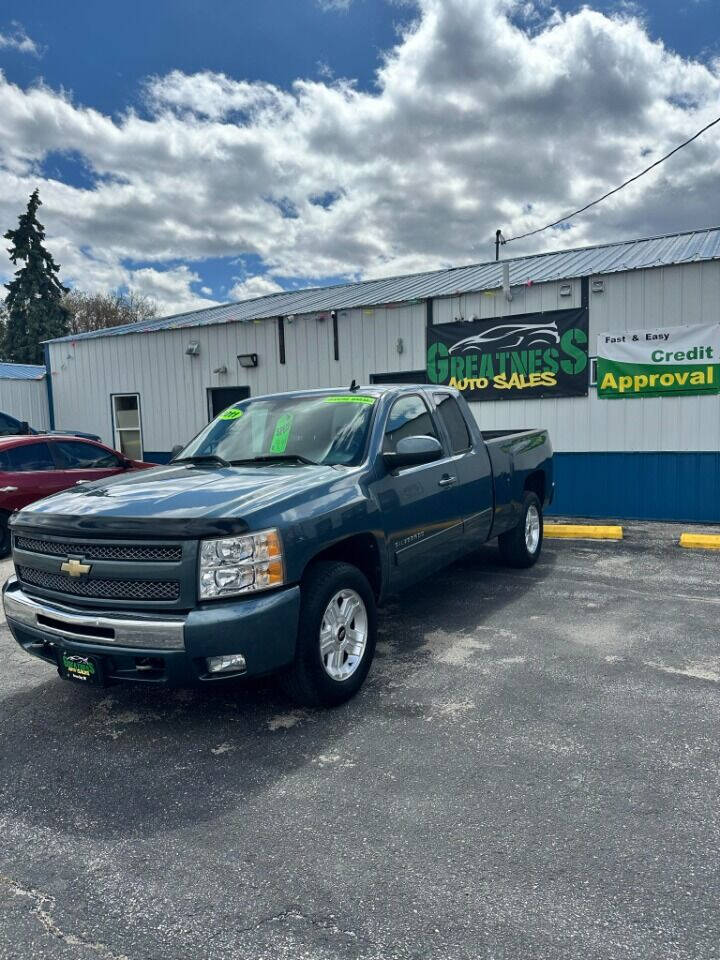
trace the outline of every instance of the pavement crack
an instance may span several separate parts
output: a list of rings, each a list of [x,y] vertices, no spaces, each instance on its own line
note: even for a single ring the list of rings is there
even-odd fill
[[[354,931],[343,929],[336,924],[334,917],[322,918],[304,915],[297,907],[292,907],[272,915],[260,918],[253,923],[245,927],[237,929],[235,933],[245,933],[259,931],[262,927],[288,920],[295,920],[330,932],[336,935],[342,935],[354,939],[358,939],[358,935]]]
[[[69,946],[81,947],[92,951],[105,960],[131,960],[124,954],[117,954],[104,944],[91,940],[86,937],[62,929],[55,920],[53,915],[56,909],[56,901],[52,896],[32,887],[22,885],[11,878],[0,874],[0,888],[4,888],[13,896],[30,901],[32,911],[47,934]]]

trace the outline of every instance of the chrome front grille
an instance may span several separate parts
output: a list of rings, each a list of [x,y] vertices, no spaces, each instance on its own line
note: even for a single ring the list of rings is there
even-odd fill
[[[106,560],[132,562],[180,562],[182,558],[182,548],[181,544],[123,543],[80,541],[66,541],[62,542],[16,535],[14,543],[16,549],[39,554],[58,557],[79,556],[87,560]]]
[[[97,599],[143,601],[177,601],[180,596],[180,582],[175,580],[122,579],[99,578],[75,578],[61,574],[21,565],[16,567],[17,574],[21,582],[47,590],[74,596]]]

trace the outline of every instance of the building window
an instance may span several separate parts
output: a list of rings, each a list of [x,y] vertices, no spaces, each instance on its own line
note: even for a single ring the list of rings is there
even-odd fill
[[[427,375],[426,370],[414,370],[412,371],[400,371],[370,374],[370,382],[373,384],[423,384],[427,383]]]
[[[142,435],[139,394],[129,394],[127,395],[112,395],[112,402],[114,441],[115,448],[121,451],[127,458],[135,460],[143,460],[143,454]]]

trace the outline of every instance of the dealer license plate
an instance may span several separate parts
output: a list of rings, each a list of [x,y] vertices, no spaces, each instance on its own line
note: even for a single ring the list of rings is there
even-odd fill
[[[87,684],[95,684],[102,683],[102,666],[99,658],[59,650],[58,657],[59,674],[66,679]]]

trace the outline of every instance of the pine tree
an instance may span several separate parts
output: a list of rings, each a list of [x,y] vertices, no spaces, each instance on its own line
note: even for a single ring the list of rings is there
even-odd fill
[[[8,291],[5,302],[7,317],[2,346],[3,359],[23,363],[44,364],[44,352],[42,341],[65,335],[68,327],[68,312],[60,300],[67,291],[58,278],[59,267],[44,246],[45,232],[36,215],[41,202],[37,188],[30,196],[26,213],[20,216],[17,229],[8,231],[4,236],[11,244],[8,253],[13,264],[23,263],[12,281],[5,285]]]

